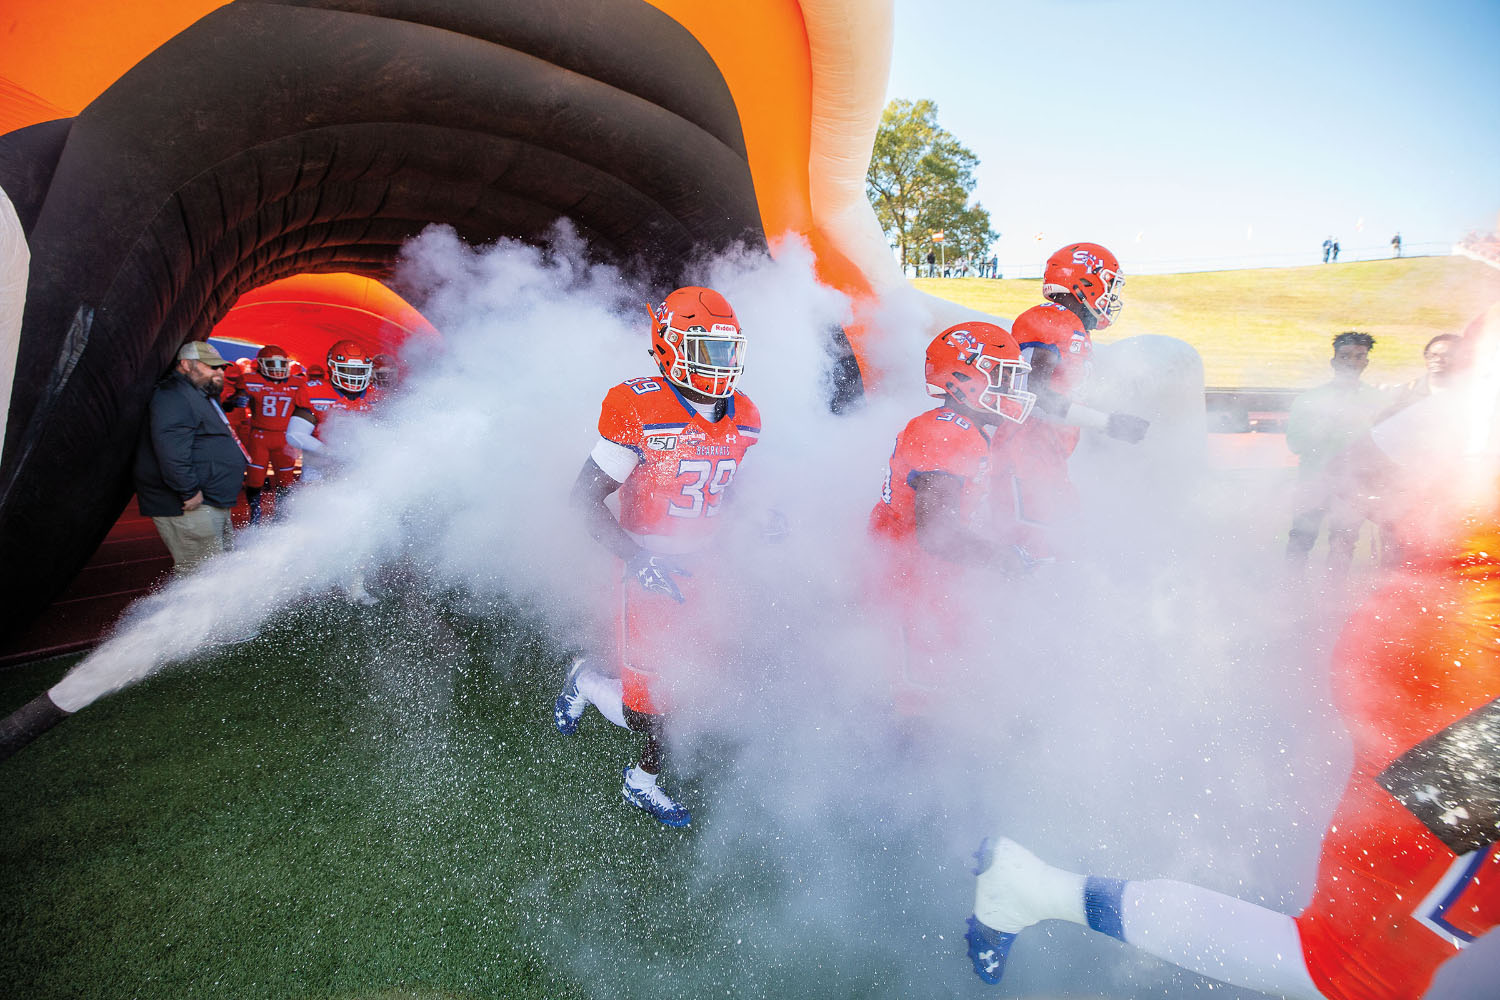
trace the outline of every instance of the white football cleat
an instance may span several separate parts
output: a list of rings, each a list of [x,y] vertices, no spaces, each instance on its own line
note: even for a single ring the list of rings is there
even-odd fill
[[[1015,934],[1037,922],[1048,919],[1074,919],[1082,916],[1084,880],[1082,876],[1051,867],[1015,841],[1003,837],[988,840],[980,847],[978,859],[974,915],[984,925],[1002,933]]]

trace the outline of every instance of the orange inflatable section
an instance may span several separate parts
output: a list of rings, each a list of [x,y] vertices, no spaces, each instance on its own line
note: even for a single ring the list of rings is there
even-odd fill
[[[258,347],[273,343],[286,349],[293,358],[305,365],[322,363],[329,347],[336,341],[352,337],[375,353],[386,353],[400,357],[408,338],[438,337],[438,332],[415,308],[377,280],[348,273],[300,274],[259,287],[241,297],[211,333],[211,338]]]
[[[770,241],[789,233],[805,237],[815,255],[818,279],[854,299],[857,317],[862,304],[872,296],[872,288],[863,273],[838,250],[816,224],[811,205],[810,162],[813,73],[812,57],[801,8],[797,0],[763,0],[757,3],[719,3],[700,0],[647,0],[688,29],[710,54],[730,89],[739,114],[764,230]],[[861,349],[858,323],[847,330],[869,384],[871,372]]]
[[[0,23],[4,32],[3,53],[0,57],[0,134],[44,121],[76,115],[133,66],[204,15],[225,4],[226,0],[153,0],[149,3],[122,3],[117,0],[6,0]]]

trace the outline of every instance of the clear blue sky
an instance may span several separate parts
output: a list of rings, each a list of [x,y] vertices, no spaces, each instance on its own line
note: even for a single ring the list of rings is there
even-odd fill
[[[1092,239],[1115,248],[1128,272],[1190,259],[1225,258],[1274,264],[1312,258],[1325,236],[1337,236],[1346,252],[1384,250],[1397,230],[1407,245],[1454,242],[1470,230],[1494,231],[1500,211],[1500,2],[1428,2],[1190,2],[1175,0],[897,0],[890,97],[935,99],[940,123],[980,156],[976,196],[991,213],[1001,263],[1031,262],[1069,240]]]

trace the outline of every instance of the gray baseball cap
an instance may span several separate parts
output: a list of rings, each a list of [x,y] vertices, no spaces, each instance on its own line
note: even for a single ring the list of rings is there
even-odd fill
[[[212,345],[204,341],[188,341],[179,350],[176,357],[180,360],[196,360],[213,367],[227,367],[230,363],[223,358]]]

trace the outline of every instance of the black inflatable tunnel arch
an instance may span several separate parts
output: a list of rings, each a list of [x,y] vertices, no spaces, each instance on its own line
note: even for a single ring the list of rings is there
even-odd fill
[[[208,15],[138,64],[71,122],[53,122],[0,137],[0,179],[27,231],[32,263],[0,475],[0,633],[22,626],[66,585],[105,534],[130,494],[128,467],[151,387],[183,340],[205,336],[241,293],[275,279],[307,270],[387,275],[400,245],[430,223],[450,223],[466,240],[537,239],[559,218],[571,218],[599,253],[649,266],[670,282],[677,262],[739,242],[764,243],[737,113],[727,87],[706,51],[681,26],[642,0],[554,0],[546,5],[455,0],[440,7],[396,0],[294,3],[239,0]]]

